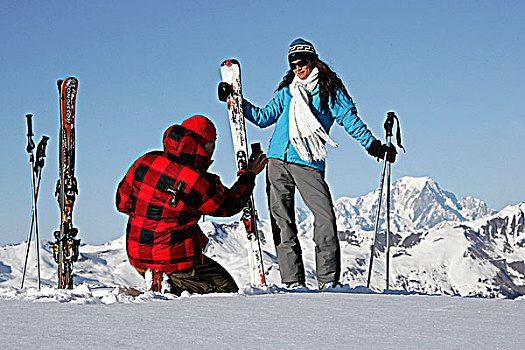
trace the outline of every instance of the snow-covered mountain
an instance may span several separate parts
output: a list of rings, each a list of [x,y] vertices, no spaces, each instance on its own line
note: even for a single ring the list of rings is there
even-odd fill
[[[494,210],[489,208],[485,203],[478,199],[468,197],[458,200],[453,193],[442,190],[436,182],[428,177],[404,177],[392,183],[391,190],[391,225],[393,231],[404,232],[412,232],[460,222],[471,221],[480,217],[495,214]],[[334,202],[338,225],[339,230],[356,230],[373,231],[374,227],[379,193],[379,189],[361,197],[354,198],[342,197]],[[380,217],[380,223],[384,223],[385,215],[386,199],[383,199],[383,205]]]
[[[497,213],[480,200],[470,197],[459,200],[451,193],[443,190],[430,178],[403,177],[392,184],[392,211],[391,216],[392,240],[389,289],[432,294],[512,298],[525,294],[525,203],[508,207]],[[357,198],[340,198],[334,202],[342,256],[342,282],[353,287],[366,286],[377,203],[378,190]],[[101,246],[81,246],[81,259],[75,265],[76,282],[106,285],[129,285],[140,286],[142,280],[127,262],[123,237]],[[218,261],[230,271],[240,286],[249,283],[246,234],[240,222],[220,223],[208,221],[200,225],[210,239],[206,254]],[[0,286],[19,286],[22,272],[25,244],[0,247]],[[313,234],[313,216],[308,210],[298,209],[296,213],[309,287],[316,288]],[[264,262],[269,283],[280,285],[279,272],[269,222],[264,220],[259,223],[264,253]],[[385,289],[385,226],[382,217],[370,288],[379,291]],[[44,285],[56,285],[56,272],[51,250],[43,242],[42,261],[42,279]],[[33,286],[36,282],[35,269],[32,265],[25,283]]]
[[[141,285],[142,279],[128,262],[125,247],[125,239],[123,235],[118,239],[106,243],[102,245],[82,245],[79,260],[74,264],[75,284],[87,283],[94,285]],[[20,287],[26,250],[26,242],[18,244],[0,247],[0,286],[13,286]],[[57,282],[57,265],[53,259],[52,243],[41,240],[40,247],[41,281],[43,286],[55,286]],[[24,285],[33,287],[37,285],[37,272],[35,250],[35,245],[32,241],[27,266],[27,272]]]
[[[496,214],[473,221],[441,228],[421,231],[409,234],[395,233],[391,264],[391,288],[396,289],[422,292],[428,294],[456,294],[464,296],[503,297],[513,298],[525,294],[525,227],[524,222],[525,203],[508,207]],[[384,266],[385,256],[382,252],[378,260],[376,286],[382,284],[384,279]],[[348,280],[362,280],[363,276],[347,268]],[[380,251],[384,252],[384,234],[378,242]]]

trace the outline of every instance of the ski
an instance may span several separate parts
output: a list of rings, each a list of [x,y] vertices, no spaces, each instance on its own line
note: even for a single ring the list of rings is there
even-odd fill
[[[56,240],[54,244],[54,258],[58,266],[58,289],[71,289],[73,286],[73,262],[77,261],[79,254],[80,239],[75,239],[78,233],[78,229],[74,228],[72,220],[73,208],[76,197],[78,193],[77,182],[74,175],[75,161],[75,107],[78,84],[78,80],[73,77],[69,77],[63,80],[58,80],[57,83],[59,94],[60,116],[59,145],[59,178],[57,182],[55,194],[57,197],[60,213],[60,230],[53,233]]]
[[[219,86],[219,99],[227,103],[228,114],[229,118],[234,149],[235,158],[239,175],[244,173],[248,163],[248,151],[244,117],[242,105],[242,94],[240,64],[236,59],[229,59],[221,62],[220,69],[222,82]],[[262,254],[257,225],[257,214],[255,209],[253,195],[248,199],[241,218],[245,227],[249,244],[249,254],[251,281],[252,285],[265,286],[266,282],[263,264]],[[256,150],[252,144],[252,155],[260,151],[260,144],[255,144],[259,146]]]

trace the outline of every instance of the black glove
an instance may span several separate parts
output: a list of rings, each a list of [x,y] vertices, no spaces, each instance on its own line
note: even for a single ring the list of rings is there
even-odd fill
[[[391,143],[389,147],[385,145],[382,145],[387,153],[387,161],[391,163],[394,163],[396,159],[397,151],[395,146]]]
[[[372,156],[378,158],[378,160],[384,158],[384,153],[385,151],[381,142],[382,141],[376,140],[374,140],[366,151]]]
[[[391,163],[394,163],[396,159],[397,151],[394,145],[392,144],[388,147],[387,145],[383,144],[378,140],[374,140],[371,144],[367,151],[370,155],[379,159],[384,159],[385,153],[386,152],[388,152],[387,157],[387,161]]]
[[[218,86],[218,97],[220,101],[225,102],[227,101],[228,97],[232,92],[232,86],[229,84],[225,82],[221,82]]]

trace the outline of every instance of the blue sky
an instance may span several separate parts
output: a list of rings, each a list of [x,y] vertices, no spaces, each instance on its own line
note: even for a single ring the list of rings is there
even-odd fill
[[[219,140],[212,172],[220,174],[225,184],[231,185],[235,178],[235,166],[226,110],[216,97],[220,61],[233,56],[241,60],[244,96],[262,107],[272,98],[276,87],[287,70],[286,51],[291,41],[300,36],[313,42],[320,56],[340,75],[357,104],[359,114],[377,138],[384,139],[383,124],[387,111],[394,110],[400,118],[407,154],[401,154],[393,167],[393,179],[403,176],[429,176],[459,197],[473,195],[496,209],[525,200],[523,153],[525,149],[525,114],[522,103],[525,92],[525,3],[516,1],[330,1],[263,1],[248,5],[243,1],[101,1],[79,2],[3,1],[0,10],[0,31],[2,50],[0,57],[1,154],[3,174],[0,180],[2,190],[0,244],[17,243],[26,240],[31,208],[30,172],[26,144],[25,113],[34,113],[35,142],[44,134],[51,137],[39,198],[40,239],[50,239],[60,220],[54,190],[58,172],[58,102],[55,80],[72,75],[79,79],[77,106],[77,169],[79,192],[73,217],[84,243],[103,243],[124,233],[126,218],[114,209],[114,189],[132,162],[144,152],[161,148],[161,135],[168,126],[198,112],[207,115],[217,123]],[[361,146],[336,125],[331,134],[340,147],[329,151],[327,178],[334,198],[363,195],[379,185],[380,164],[368,156]],[[262,130],[248,125],[248,141],[260,141],[266,150],[273,128]],[[263,179],[260,175],[255,194],[261,218],[267,218]]]

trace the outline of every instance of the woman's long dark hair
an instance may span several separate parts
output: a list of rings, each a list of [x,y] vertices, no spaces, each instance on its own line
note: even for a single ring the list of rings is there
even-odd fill
[[[328,103],[330,97],[333,107],[335,104],[337,87],[348,97],[351,102],[353,102],[342,81],[335,72],[331,70],[327,64],[317,58],[310,58],[310,60],[319,71],[318,77],[320,96],[320,105],[322,111],[329,111]],[[295,76],[296,75],[291,68],[284,77],[277,89],[276,92],[291,84]]]

